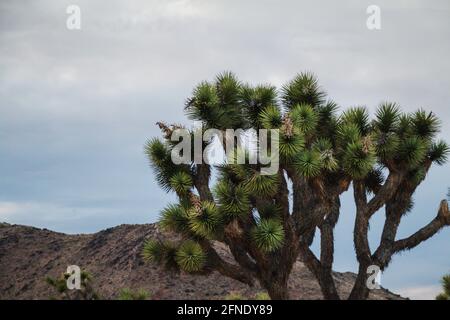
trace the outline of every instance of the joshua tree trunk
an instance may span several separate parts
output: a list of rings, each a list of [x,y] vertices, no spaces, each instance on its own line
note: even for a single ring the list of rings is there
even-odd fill
[[[332,270],[330,269],[323,269],[321,273],[318,280],[320,285],[324,300],[340,300],[340,298],[335,286],[334,280],[332,276]]]
[[[325,300],[339,300],[340,298],[336,289],[336,288],[332,273],[332,267],[334,259],[334,229],[339,217],[340,202],[337,196],[332,202],[331,212],[320,227],[321,238],[321,251],[320,255],[321,265],[320,271],[318,274],[318,280],[321,287],[321,290]]]
[[[266,288],[271,299],[274,300],[288,300],[289,298],[289,292],[287,283],[288,281],[289,276],[287,274],[283,274],[276,277],[276,278],[271,281],[266,283]]]
[[[336,289],[335,283],[332,275],[332,271],[331,266],[325,266],[314,254],[307,246],[303,246],[300,251],[301,256],[303,261],[308,268],[314,275],[318,282],[322,292],[324,300],[341,300]]]
[[[348,299],[351,300],[365,300],[368,298],[369,294],[369,290],[367,286],[367,269],[368,265],[364,264],[360,264],[357,277],[355,283],[351,292]]]

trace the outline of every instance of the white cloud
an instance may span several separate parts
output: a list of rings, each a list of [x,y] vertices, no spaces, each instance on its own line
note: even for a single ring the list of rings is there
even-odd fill
[[[415,287],[409,287],[397,289],[396,292],[397,293],[405,297],[409,297],[410,299],[417,300],[434,300],[437,295],[441,292],[441,288],[438,286],[419,286]]]
[[[32,220],[39,225],[45,225],[46,223],[63,222],[69,223],[77,220],[88,219],[95,216],[101,216],[103,217],[115,214],[114,209],[98,207],[87,207],[67,206],[51,203],[29,202],[0,202],[0,221],[6,221],[10,223],[25,224],[30,220]]]
[[[0,202],[0,221],[2,220],[6,220],[15,214],[21,211],[24,207],[22,204],[22,206],[16,203],[12,202]]]
[[[185,0],[178,0],[176,1],[169,1],[165,3],[165,12],[168,16],[173,17],[196,17],[204,15],[206,13],[204,9],[205,7],[199,1]]]

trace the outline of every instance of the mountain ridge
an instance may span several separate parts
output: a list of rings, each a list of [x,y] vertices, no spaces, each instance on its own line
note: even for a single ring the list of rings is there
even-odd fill
[[[152,299],[222,299],[230,293],[239,293],[246,297],[253,297],[257,293],[263,291],[258,285],[252,288],[214,272],[209,276],[167,273],[152,264],[145,263],[141,257],[142,247],[145,240],[153,237],[173,239],[173,235],[161,231],[157,224],[147,224],[137,225],[125,224],[110,228],[91,234],[66,234],[28,226],[0,223],[0,299],[47,299],[56,293],[46,284],[45,277],[56,277],[65,272],[67,266],[75,264],[93,275],[93,286],[103,299],[116,299],[121,288],[129,288],[134,290],[143,289],[150,293]],[[320,289],[315,279],[302,262],[298,261],[294,266],[289,284],[291,299],[322,299]],[[340,295],[344,299],[349,293],[356,275],[350,272],[333,272]],[[384,289],[371,291],[370,299],[403,299],[402,297]],[[216,250],[227,259],[233,260],[226,247],[220,244],[215,244]]]

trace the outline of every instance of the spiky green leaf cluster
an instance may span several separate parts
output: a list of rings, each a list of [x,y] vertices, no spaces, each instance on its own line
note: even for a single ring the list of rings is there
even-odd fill
[[[189,234],[190,229],[189,228],[189,217],[186,208],[179,204],[170,204],[161,212],[161,216],[159,222],[162,227],[167,230],[177,232],[183,234]]]
[[[252,196],[264,198],[273,196],[277,192],[278,188],[279,181],[277,175],[262,175],[259,171],[254,171],[253,174],[244,181],[244,185],[246,189]]]
[[[250,205],[249,192],[244,185],[240,184],[236,185],[227,179],[221,179],[215,187],[215,193],[218,203],[220,207],[220,211],[226,216],[232,218],[245,216],[250,210]]]
[[[319,116],[310,104],[297,104],[290,110],[289,114],[295,126],[300,129],[301,132],[307,135],[313,133],[317,126],[319,118]]]
[[[379,168],[374,168],[368,172],[364,179],[367,191],[370,193],[376,193],[383,183],[385,179],[382,170]]]
[[[450,300],[450,274],[448,274],[442,277],[441,281],[443,292],[439,294],[436,296],[436,300]]]
[[[185,109],[190,119],[201,121],[209,128],[223,129],[232,128],[243,128],[248,127],[244,117],[244,108],[242,108],[242,85],[233,73],[229,72],[223,72],[217,76],[213,83],[205,82],[200,83],[194,90],[191,97],[187,101]]]
[[[146,144],[144,149],[146,154],[149,159],[152,168],[155,173],[157,181],[161,188],[167,192],[171,190],[184,193],[191,187],[192,183],[190,176],[190,168],[186,165],[175,165],[171,158],[171,152],[168,146],[158,139],[151,139]]]
[[[258,211],[259,215],[262,219],[280,219],[281,208],[278,204],[271,202],[270,203],[266,203],[258,207]]]
[[[410,137],[403,139],[399,147],[397,157],[401,160],[405,161],[409,167],[414,168],[418,166],[425,158],[427,154],[428,148],[427,141],[417,136],[410,136]]]
[[[177,271],[182,270],[188,272],[199,272],[205,265],[207,258],[206,254],[198,243],[192,240],[187,240],[179,244],[172,243],[167,241],[149,240],[144,243],[143,252],[143,256],[144,260],[153,262],[161,266],[167,270]]]
[[[364,136],[368,134],[370,130],[369,114],[365,107],[354,107],[345,111],[342,116],[341,120],[343,124],[351,124],[355,125],[358,130],[359,134]]]
[[[376,112],[376,118],[374,121],[374,128],[378,131],[385,133],[389,133],[394,132],[397,128],[398,124],[400,120],[400,110],[398,105],[394,103],[387,103],[387,102],[380,105]]]
[[[307,72],[298,74],[294,79],[284,86],[282,88],[282,92],[281,97],[284,104],[286,108],[290,109],[298,104],[308,104],[314,107],[318,106],[324,103],[326,94],[320,87],[317,78],[311,73]]]
[[[171,165],[170,153],[166,146],[159,139],[155,138],[148,141],[145,146],[145,152],[150,161],[150,163],[156,174],[156,179],[161,188],[167,191],[171,190],[170,189],[170,182],[169,180],[171,175],[175,170],[174,166]]]
[[[432,111],[428,113],[422,109],[415,112],[411,118],[412,127],[413,129],[413,133],[418,136],[425,139],[430,139],[434,137],[439,131],[440,127],[440,121]]]
[[[440,141],[434,142],[431,146],[428,156],[430,160],[438,164],[438,165],[442,165],[447,162],[449,154],[450,154],[450,148],[447,143],[441,140]]]
[[[376,162],[375,152],[372,147],[366,147],[363,143],[358,141],[359,142],[353,142],[348,145],[343,156],[342,162],[344,171],[350,176],[356,179],[361,179],[365,177],[372,169]]]
[[[450,274],[443,276],[441,283],[442,283],[442,285],[443,289],[446,294],[450,296]]]
[[[216,87],[206,82],[202,82],[195,88],[191,97],[186,104],[186,110],[188,115],[190,119],[204,122],[211,127],[215,127],[215,125],[219,124],[221,115],[218,107],[219,103],[219,99],[217,94]]]
[[[277,129],[281,127],[282,123],[282,116],[280,111],[279,108],[274,105],[269,105],[260,112],[259,117],[259,121],[262,127],[262,128],[269,129]]]
[[[295,161],[294,166],[299,175],[308,178],[312,178],[316,177],[321,173],[322,165],[321,154],[316,151],[311,151],[307,150],[309,151],[302,152],[299,157]]]
[[[319,154],[320,161],[323,168],[329,171],[334,171],[338,169],[339,164],[334,151],[331,141],[327,138],[321,138],[314,142],[312,149]]]
[[[181,195],[185,195],[189,192],[193,185],[193,181],[192,180],[191,175],[186,172],[180,171],[181,172],[176,172],[170,179],[170,183],[171,187],[176,193]]]
[[[219,210],[214,202],[206,201],[201,201],[201,208],[198,209],[194,207],[190,208],[188,212],[189,228],[195,235],[209,239],[213,239],[217,237],[223,224],[222,225],[223,220],[221,214]]]
[[[315,108],[316,113],[318,114],[318,122],[316,128],[316,135],[319,137],[323,137],[331,139],[331,138],[336,136],[338,128],[339,123],[338,118],[336,115],[338,109],[338,105],[333,101],[329,101]]]
[[[303,150],[305,146],[305,141],[303,135],[296,130],[295,129],[292,135],[286,135],[283,131],[279,138],[279,153],[282,160],[286,162],[291,160]]]
[[[261,251],[266,252],[271,252],[276,250],[282,246],[284,239],[284,231],[283,227],[281,223],[278,219],[261,219],[258,224],[254,228],[252,232],[252,238],[256,245]]]
[[[255,87],[252,87],[248,85],[243,85],[241,91],[241,99],[244,109],[245,113],[245,117],[248,118],[251,127],[257,129],[261,127],[260,119],[259,118],[261,111],[269,106],[273,105],[273,106],[277,105],[277,92],[275,86],[265,85],[259,85]]]
[[[341,123],[338,128],[338,134],[337,138],[339,145],[345,149],[346,144],[354,143],[360,140],[361,138],[361,133],[357,124],[351,123]]]
[[[394,133],[378,131],[373,134],[375,145],[375,149],[378,156],[382,161],[386,161],[391,159],[395,157],[400,146],[401,142],[397,135]]]
[[[206,262],[207,256],[199,244],[195,241],[187,240],[181,244],[176,253],[175,259],[177,263],[181,270],[191,273],[201,271],[204,266]]]
[[[410,181],[413,183],[418,185],[419,184],[425,179],[427,172],[424,167],[419,167],[415,169],[411,171],[410,170],[409,176],[410,174]]]
[[[166,241],[162,241],[150,239],[145,242],[143,248],[143,256],[144,260],[149,262],[153,262],[161,266],[167,270],[177,271],[179,270],[178,265],[175,259],[178,247],[173,243]]]

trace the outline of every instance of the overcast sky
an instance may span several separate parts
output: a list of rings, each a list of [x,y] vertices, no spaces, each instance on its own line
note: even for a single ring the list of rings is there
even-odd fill
[[[140,223],[155,222],[162,207],[175,198],[157,187],[143,152],[143,145],[147,138],[160,135],[154,123],[159,120],[184,123],[183,104],[197,82],[213,78],[219,71],[233,70],[243,81],[281,85],[301,71],[314,71],[326,91],[343,108],[364,104],[372,110],[382,101],[397,101],[407,112],[423,107],[433,111],[444,121],[442,138],[450,142],[450,4],[448,0],[436,1],[349,1],[253,1],[126,0],[68,1],[16,0],[0,2],[0,221],[30,225],[71,233],[92,232],[122,223]],[[439,288],[439,277],[450,271],[449,234],[448,228],[417,249],[396,257],[382,278],[382,286],[413,297],[433,298]],[[449,184],[450,165],[432,169],[427,180],[417,192],[415,208],[403,222],[399,236],[407,236],[433,218],[440,200],[445,197]],[[342,217],[337,228],[336,269],[340,271],[356,271],[351,232],[354,215],[351,194],[344,196]],[[73,3],[81,8],[81,30],[68,30],[66,7]],[[381,8],[381,30],[368,30],[366,9],[373,3]],[[371,225],[371,240],[374,246],[379,237],[382,214]]]

